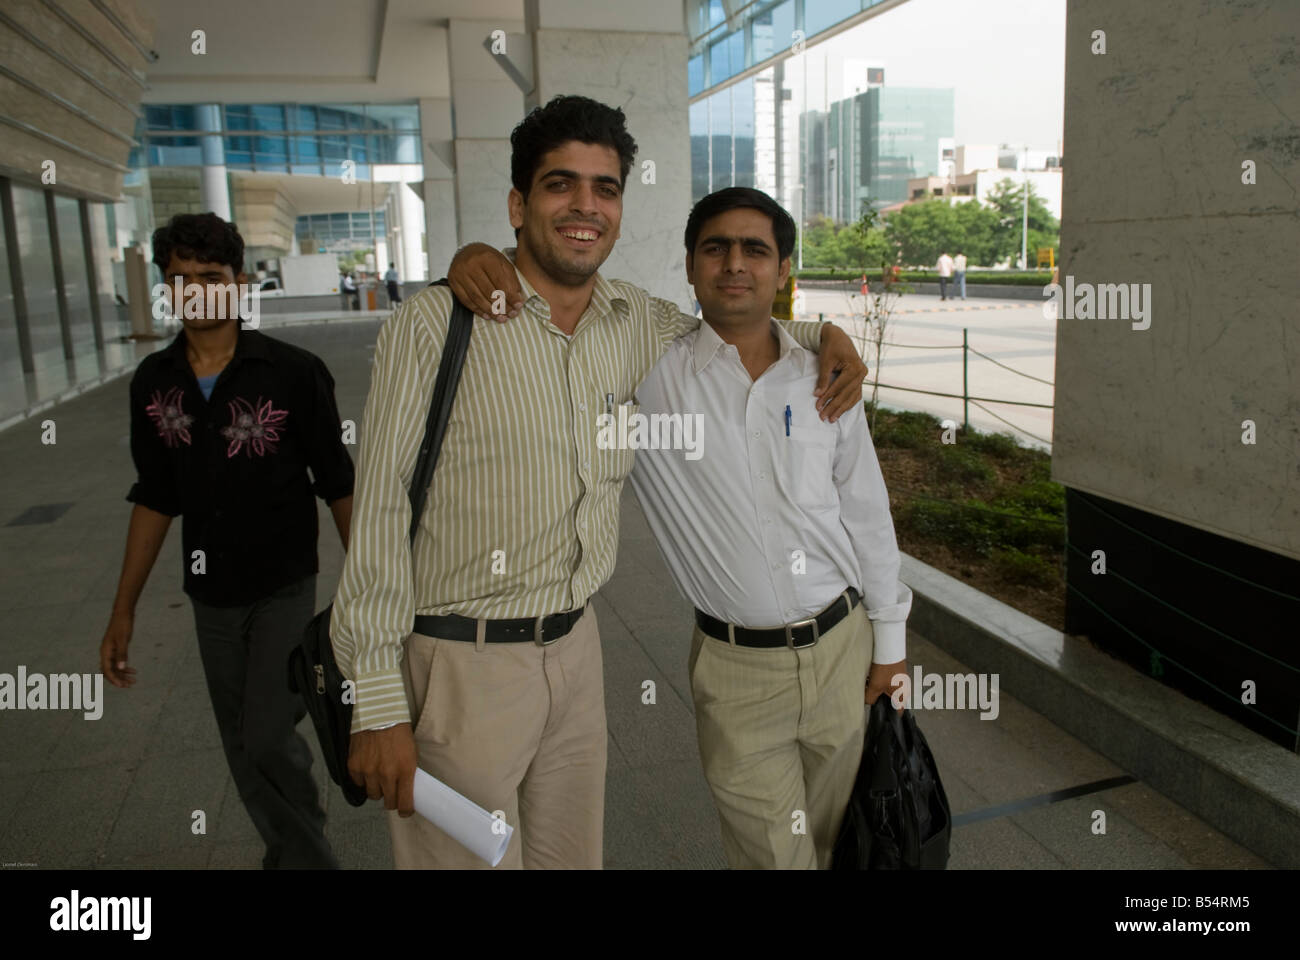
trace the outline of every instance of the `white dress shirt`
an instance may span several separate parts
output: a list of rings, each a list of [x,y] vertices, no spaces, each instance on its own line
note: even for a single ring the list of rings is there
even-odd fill
[[[630,479],[675,583],[689,602],[715,618],[745,627],[773,627],[811,617],[851,585],[861,592],[875,635],[873,663],[893,663],[905,659],[906,621],[913,595],[898,579],[900,562],[885,486],[860,402],[833,424],[820,420],[813,395],[818,373],[817,356],[801,347],[775,322],[771,325],[780,343],[780,358],[753,382],[735,347],[723,341],[706,321],[695,331],[675,340],[635,393],[640,414],[700,415],[696,449],[639,449]],[[791,409],[788,437],[784,411]]]

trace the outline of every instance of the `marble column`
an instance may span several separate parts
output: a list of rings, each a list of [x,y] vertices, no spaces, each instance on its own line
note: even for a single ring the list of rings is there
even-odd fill
[[[507,195],[510,189],[510,133],[524,114],[524,94],[483,44],[498,29],[519,43],[522,21],[496,20],[451,20],[449,24],[448,36],[454,130],[455,199],[459,242],[482,241],[498,247],[513,246],[514,234],[508,219]],[[440,276],[445,272],[431,255],[430,270]],[[443,202],[446,191],[442,188],[437,199]]]
[[[525,0],[525,27],[534,40],[536,86],[528,102],[543,104],[558,94],[579,94],[623,109],[638,151],[626,184],[621,235],[601,272],[607,277],[631,281],[686,308],[692,303],[685,278],[683,233],[691,202],[686,64],[688,47],[681,4],[667,16],[662,7],[633,0],[604,0],[598,5],[571,0]]]
[[[424,217],[429,279],[435,279],[446,275],[448,266],[459,244],[457,234],[457,200],[454,133],[451,115],[451,100],[447,98],[423,98],[419,103],[422,146]]]
[[[200,178],[200,202],[204,211],[210,211],[227,221],[232,219],[226,167],[224,157],[224,140],[220,133],[222,122],[220,105],[214,104],[203,104],[194,107],[198,128],[203,131],[215,131],[212,135],[200,136],[201,159],[202,163]]]
[[[426,280],[422,243],[424,223],[424,205],[420,198],[412,187],[420,184],[400,183],[396,185],[398,196],[398,207],[401,225],[402,264],[398,274],[401,282]],[[385,263],[384,270],[388,269]]]

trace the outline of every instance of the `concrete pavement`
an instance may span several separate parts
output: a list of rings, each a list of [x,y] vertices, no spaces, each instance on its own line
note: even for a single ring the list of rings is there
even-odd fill
[[[175,523],[140,602],[131,657],[140,681],[129,691],[106,687],[104,716],[92,722],[73,712],[0,711],[0,864],[34,864],[42,868],[127,867],[258,868],[263,850],[227,772],[201,672],[190,605],[182,592],[179,523]],[[96,671],[97,651],[119,575],[130,505],[123,499],[134,477],[127,444],[127,379],[123,376],[0,433],[0,457],[6,469],[6,514],[0,521],[0,671]],[[620,555],[614,576],[594,600],[602,636],[609,729],[605,861],[608,868],[718,868],[724,866],[715,815],[699,764],[686,668],[691,612],[676,594],[631,491],[624,497]],[[1138,782],[957,827],[952,837],[952,868],[1241,868],[1268,865],[1145,785]],[[1004,692],[997,720],[980,720],[977,711],[928,711],[917,715],[939,764],[954,814],[966,813],[1120,775],[1123,771]],[[360,422],[369,379],[368,357],[380,322],[372,319],[266,330],[321,355],[335,376],[340,416]],[[343,865],[359,869],[392,866],[383,819],[375,803],[354,810],[328,785],[329,836]],[[317,608],[329,601],[344,556],[323,503]],[[926,638],[911,632],[908,659],[928,672],[979,672],[980,664],[959,664]],[[40,419],[56,420],[58,443],[40,443]],[[13,519],[42,504],[45,522],[13,524]],[[1107,813],[1107,834],[1092,834],[1094,810]],[[656,682],[657,704],[642,704],[643,681]],[[195,810],[206,813],[206,835],[190,832]]]

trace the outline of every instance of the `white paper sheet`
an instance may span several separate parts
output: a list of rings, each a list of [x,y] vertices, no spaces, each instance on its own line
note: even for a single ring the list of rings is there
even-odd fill
[[[502,820],[497,820],[487,811],[421,769],[416,768],[414,784],[414,810],[446,833],[475,855],[494,867],[502,860],[513,833],[513,827]]]

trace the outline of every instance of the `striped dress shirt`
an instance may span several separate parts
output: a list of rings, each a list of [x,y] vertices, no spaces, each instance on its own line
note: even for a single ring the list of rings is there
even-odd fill
[[[331,638],[340,670],[355,686],[352,732],[410,721],[400,668],[402,646],[417,613],[497,619],[540,616],[580,608],[612,574],[616,557],[620,492],[633,464],[634,450],[599,448],[597,416],[627,401],[674,338],[698,327],[698,319],[628,283],[597,276],[591,301],[569,337],[551,322],[549,305],[516,269],[526,302],[518,318],[505,323],[476,318],[457,394],[413,547],[408,547],[410,508],[408,493],[454,299],[448,287],[429,287],[407,300],[383,325],[379,332],[361,432],[350,542],[332,613]],[[787,328],[800,344],[814,350],[820,345],[820,324],[792,322]]]

